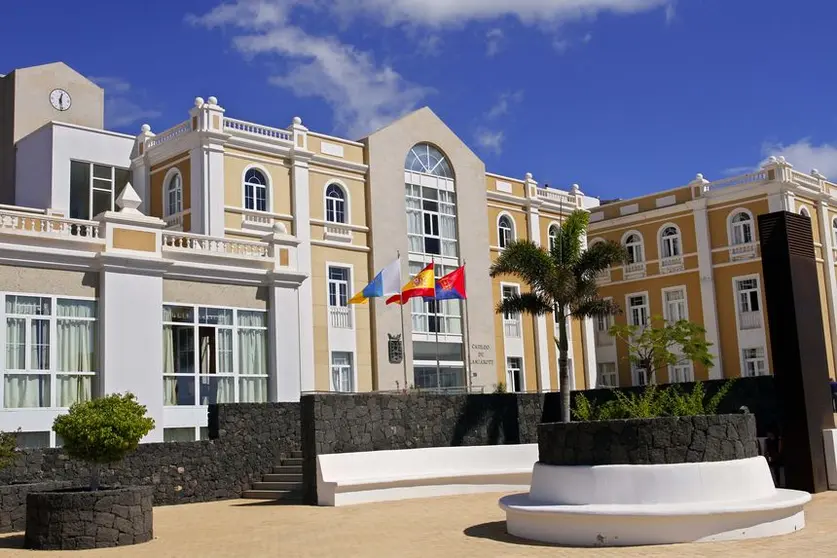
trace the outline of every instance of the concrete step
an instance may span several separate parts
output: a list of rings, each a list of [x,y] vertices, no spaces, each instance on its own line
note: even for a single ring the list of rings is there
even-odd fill
[[[302,475],[302,467],[293,465],[292,466],[286,465],[279,465],[273,467],[272,473],[277,474],[295,474]]]
[[[290,453],[290,458],[299,458],[299,459],[303,458],[303,453],[300,451],[294,451]]]
[[[301,472],[299,473],[277,473],[267,474],[263,476],[262,481],[267,482],[288,482],[303,483],[303,476]]]
[[[275,500],[290,501],[302,501],[302,494],[301,490],[249,490],[242,493],[242,498],[247,499]]]
[[[302,482],[272,481],[253,482],[252,490],[259,491],[276,491],[299,490],[302,488]]]
[[[290,458],[286,458],[281,460],[281,465],[286,466],[297,466],[301,467],[303,464],[303,459],[300,457],[294,457]]]

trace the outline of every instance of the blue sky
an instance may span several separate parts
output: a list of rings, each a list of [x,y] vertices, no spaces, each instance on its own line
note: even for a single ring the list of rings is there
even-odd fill
[[[65,1],[0,0],[0,72],[60,59],[107,88],[107,127],[135,134],[146,121],[158,132],[184,119],[194,97],[215,95],[231,116],[285,128],[296,114],[312,129],[356,138],[410,110],[428,105],[483,158],[489,171],[517,177],[531,171],[539,181],[563,188],[578,182],[586,193],[604,198],[630,196],[685,184],[701,171],[710,180],[755,167],[770,154],[784,154],[800,171],[815,168],[837,180],[837,48],[832,38],[837,2],[808,0],[791,3],[779,0],[347,0],[146,0],[141,4],[103,0]]]

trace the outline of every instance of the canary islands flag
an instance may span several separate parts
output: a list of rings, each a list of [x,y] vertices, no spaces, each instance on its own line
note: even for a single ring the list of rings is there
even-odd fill
[[[400,294],[391,297],[387,300],[387,304],[397,303],[404,304],[407,300],[417,297],[433,297],[435,294],[435,282],[434,263],[430,263],[403,287]]]
[[[439,300],[447,300],[454,299],[463,300],[467,298],[465,286],[465,267],[461,266],[452,272],[436,280],[435,289],[435,296],[432,298],[427,297],[428,300],[432,299]]]
[[[380,272],[374,278],[362,291],[356,294],[349,300],[349,304],[365,304],[371,298],[391,296],[389,295],[400,293],[401,277],[401,270],[400,257],[388,265]]]

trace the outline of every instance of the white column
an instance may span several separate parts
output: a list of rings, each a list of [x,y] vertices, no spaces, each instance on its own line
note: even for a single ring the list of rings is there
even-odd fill
[[[309,162],[313,154],[307,150],[307,129],[302,124],[302,119],[296,116],[290,129],[293,135],[294,146],[292,150],[292,170],[291,174],[293,193],[292,211],[293,215],[293,233],[299,242],[297,253],[297,270],[310,277],[312,264],[311,247],[309,173]],[[313,296],[311,280],[303,281],[297,291],[299,311],[299,350],[300,392],[313,391],[315,387],[313,324]]]
[[[302,388],[301,354],[302,350],[300,325],[302,320],[294,320],[293,317],[310,312],[310,307],[301,307],[297,289],[275,286],[269,288],[269,315],[270,361],[273,372],[271,376],[269,401],[290,402],[299,401]]]
[[[150,198],[149,194],[150,182],[150,169],[145,152],[147,141],[156,135],[152,133],[149,124],[143,124],[135,142],[134,152],[132,153],[131,172],[131,182],[141,201],[138,211],[148,214],[148,206],[146,201]]]
[[[200,233],[218,237],[224,237],[224,207],[225,203],[224,174],[224,143],[228,136],[224,133],[223,124],[225,110],[219,105],[216,97],[210,96],[205,103],[201,98],[195,98],[195,107],[189,112],[195,127],[193,132],[198,134],[199,139],[198,146],[190,151],[191,173],[190,180],[191,198],[191,214],[192,232]]]
[[[204,186],[204,160],[202,147],[198,146],[190,151],[190,181],[189,185],[190,191],[191,207],[190,232],[197,234],[207,234],[208,228],[208,222],[206,218],[205,209],[206,192]]]
[[[547,329],[547,316],[542,315],[535,317],[535,339],[536,365],[538,381],[538,391],[547,392],[551,390],[550,366],[548,349],[549,337]],[[540,202],[537,195],[537,182],[533,180],[531,173],[526,173],[526,191],[528,199],[528,234],[531,241],[539,246],[541,237],[539,211]]]
[[[694,218],[698,257],[698,268],[700,283],[702,312],[706,339],[711,345],[709,351],[713,358],[715,365],[709,372],[709,379],[720,379],[724,378],[719,341],[717,308],[712,261],[711,243],[708,220],[706,198],[701,198],[691,202]],[[708,182],[700,176],[697,180],[704,183]]]
[[[826,293],[827,310],[831,335],[829,340],[832,346],[832,353],[837,359],[837,273],[835,273],[834,242],[834,233],[832,229],[828,203],[821,200],[818,205],[818,216],[825,272],[824,278]]]

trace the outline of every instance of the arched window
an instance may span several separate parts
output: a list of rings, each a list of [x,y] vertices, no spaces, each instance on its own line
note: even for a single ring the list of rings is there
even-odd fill
[[[740,211],[733,216],[731,220],[731,244],[736,245],[753,243],[753,220],[750,214],[743,211]]]
[[[446,157],[435,147],[429,144],[423,143],[413,147],[408,154],[405,163],[405,169],[410,171],[422,173],[448,178],[453,178],[452,170]]]
[[[549,243],[549,251],[553,250],[556,245],[558,241],[559,235],[559,226],[554,224],[549,227],[548,231]]]
[[[338,184],[330,184],[326,189],[326,221],[334,223],[347,223],[346,212],[346,204],[344,191]]]
[[[255,168],[251,168],[246,171],[244,181],[244,195],[245,209],[259,211],[267,211],[267,180],[264,174],[259,170]]]
[[[628,263],[638,263],[644,261],[643,244],[642,237],[636,233],[631,233],[625,238],[624,242],[628,255]]]
[[[514,240],[514,227],[511,218],[507,215],[501,215],[498,221],[498,233],[499,247],[504,248]]]
[[[662,229],[660,238],[661,242],[661,258],[667,258],[681,256],[681,242],[680,233],[677,227],[673,226],[667,226]]]
[[[180,172],[175,171],[171,176],[166,184],[165,194],[166,206],[166,216],[171,216],[182,212],[182,178]]]
[[[835,217],[832,221],[832,229],[834,240],[834,246],[837,247],[837,217]]]
[[[455,187],[451,166],[446,158],[437,148],[425,143],[420,143],[411,148],[405,160],[405,186],[408,229],[409,251],[415,253],[437,255],[454,258],[458,256],[457,213]]]
[[[802,206],[799,211],[800,216],[804,216],[810,218],[810,215],[806,207]]]

